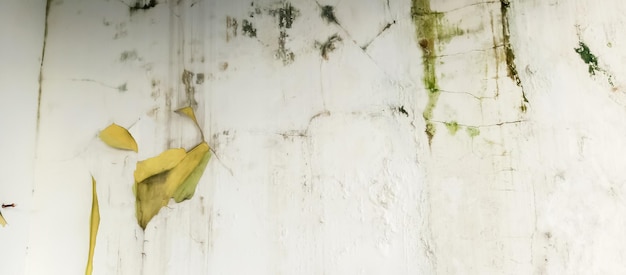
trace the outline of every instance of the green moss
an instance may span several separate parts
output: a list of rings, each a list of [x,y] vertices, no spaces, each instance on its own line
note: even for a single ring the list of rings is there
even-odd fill
[[[579,40],[579,47],[573,49],[578,53],[581,59],[584,63],[588,65],[588,70],[589,74],[593,76],[596,75],[596,72],[600,72],[606,76],[607,80],[611,87],[616,87],[613,80],[613,76],[607,71],[603,68],[599,67],[597,58],[591,51],[587,45],[583,42]]]
[[[480,135],[480,129],[478,127],[468,126],[466,129],[467,132],[469,136],[473,138],[479,135]]]
[[[592,54],[589,48],[586,44],[581,41],[579,43],[579,47],[575,48],[575,52],[579,54],[581,59],[588,65],[588,70],[591,75],[595,75],[595,72],[600,70],[599,66],[598,65],[598,61],[596,56]]]
[[[459,130],[459,126],[457,122],[456,121],[453,121],[449,122],[445,122],[446,127],[451,135],[455,135],[458,131]]]

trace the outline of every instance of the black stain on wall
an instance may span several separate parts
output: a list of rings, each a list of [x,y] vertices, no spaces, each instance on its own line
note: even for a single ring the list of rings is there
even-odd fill
[[[132,14],[138,11],[144,10],[148,10],[157,6],[158,2],[155,0],[151,0],[147,1],[143,0],[137,0],[134,5],[133,5],[129,7],[131,14]]]
[[[330,23],[339,24],[337,19],[334,13],[334,7],[329,5],[326,5],[321,7],[321,17],[328,23]]]
[[[285,28],[290,29],[292,26],[296,18],[299,14],[299,10],[295,9],[290,2],[283,2],[282,7],[274,9],[269,9],[269,14],[277,18],[279,22],[279,28]]]
[[[336,49],[336,43],[341,42],[342,38],[337,34],[335,34],[331,36],[324,42],[322,43],[316,41],[316,45],[320,50],[320,55],[326,60],[328,60],[328,54]]]
[[[284,65],[287,65],[293,62],[295,58],[295,54],[289,49],[286,46],[286,41],[288,37],[288,35],[285,31],[281,31],[278,40],[278,49],[277,49],[275,54],[276,58],[282,60]]]
[[[242,33],[243,31],[244,35],[248,35],[250,37],[256,37],[257,33],[257,30],[249,20],[243,19],[242,24]]]

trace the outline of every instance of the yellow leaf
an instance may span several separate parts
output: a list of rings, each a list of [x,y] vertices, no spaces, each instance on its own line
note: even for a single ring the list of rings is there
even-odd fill
[[[97,233],[99,225],[100,219],[99,206],[97,197],[96,186],[96,181],[92,176],[92,205],[90,221],[90,234],[89,249],[88,260],[86,270],[86,275],[92,274],[93,266],[93,257],[95,249]]]
[[[149,177],[162,173],[171,169],[177,165],[185,157],[186,153],[184,149],[180,148],[174,149],[169,149],[157,156],[141,161],[137,162],[135,173],[134,171],[135,182],[139,182],[143,181]]]
[[[167,205],[170,199],[176,194],[176,200],[179,201],[194,194],[189,190],[192,185],[194,188],[203,172],[209,157],[209,148],[207,142],[202,142],[188,152],[184,158],[172,169],[150,177],[140,182],[135,182],[136,202],[136,216],[139,224],[144,230],[148,223],[159,211],[162,207]],[[179,192],[179,188],[182,188]]]
[[[0,212],[0,226],[1,224],[3,228],[4,227],[8,224],[7,223],[6,221]]]
[[[169,171],[150,177],[143,181],[135,183],[136,201],[136,217],[138,222],[142,229],[145,229],[148,223],[159,211],[162,207],[167,205],[170,198],[170,196],[166,191],[166,181]]]
[[[202,130],[197,120],[194,112],[192,107],[188,106],[189,107],[184,107],[179,109],[174,112],[187,116],[189,118],[195,123],[199,130],[202,137],[202,139],[204,139],[204,135]]]
[[[182,114],[188,117],[193,120],[196,125],[198,125],[198,123],[196,117],[192,108],[188,106],[189,107],[184,107],[177,110],[175,112]]]
[[[138,147],[136,142],[128,130],[114,123],[105,129],[100,132],[99,136],[102,141],[108,145],[117,149],[130,150],[137,152],[138,151]]]

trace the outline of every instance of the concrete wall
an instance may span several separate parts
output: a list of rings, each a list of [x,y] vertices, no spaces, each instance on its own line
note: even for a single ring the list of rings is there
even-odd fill
[[[101,219],[94,259],[95,274],[625,274],[624,209],[626,137],[626,96],[624,88],[626,37],[622,29],[626,7],[622,1],[565,1],[373,0],[315,1],[101,0],[10,1],[0,2],[0,84],[2,120],[0,201],[18,206],[1,210],[9,225],[0,229],[2,274],[81,274],[87,261],[91,199],[91,174],[97,181]],[[136,222],[132,186],[135,163],[173,147],[191,148],[202,135],[173,110],[192,105],[213,155],[192,199],[178,204],[172,201],[142,230]],[[98,140],[98,132],[113,122],[128,128],[139,144],[139,153],[111,149]]]

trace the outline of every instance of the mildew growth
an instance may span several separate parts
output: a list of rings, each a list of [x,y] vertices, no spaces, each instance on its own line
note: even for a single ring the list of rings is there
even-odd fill
[[[197,102],[195,99],[195,88],[193,84],[194,73],[190,71],[186,70],[184,70],[181,77],[181,81],[185,88],[185,90],[189,106],[197,106]]]
[[[135,4],[135,5],[129,7],[129,8],[131,15],[136,12],[142,10],[147,10],[155,7],[158,3],[156,0],[148,0],[150,1],[142,0],[137,0],[137,1]]]
[[[334,7],[329,5],[326,5],[321,7],[321,17],[328,23],[330,23],[339,24],[337,19],[334,13]]]
[[[323,43],[316,41],[315,44],[320,50],[320,55],[326,60],[328,60],[328,54],[336,49],[336,45],[335,44],[342,41],[342,38],[337,34],[335,34],[331,36]]]
[[[242,31],[244,35],[247,35],[252,38],[257,36],[257,29],[255,28],[254,27],[251,22],[245,19],[243,20],[242,21]]]
[[[473,138],[479,135],[480,135],[480,129],[477,127],[472,126],[468,126],[466,129],[466,131],[471,138]]]
[[[456,121],[452,121],[450,122],[446,122],[444,123],[446,127],[451,135],[455,135],[458,131],[460,126],[459,125]]]
[[[438,86],[435,67],[436,55],[435,43],[437,42],[437,30],[441,28],[440,21],[442,13],[431,11],[429,0],[413,0],[411,10],[413,22],[416,28],[416,34],[422,54],[423,78],[423,82],[427,90],[428,96],[428,101],[422,115],[426,123],[425,132],[428,138],[429,146],[432,145],[432,140],[436,132],[436,128],[432,121],[433,112],[440,95],[440,91]]]
[[[287,28],[287,29],[291,28],[294,21],[299,14],[299,10],[295,9],[290,2],[284,2],[280,8],[274,9],[269,9],[269,14],[273,16],[278,18],[279,22],[279,27],[282,28]]]
[[[275,57],[278,59],[282,60],[283,64],[287,65],[293,62],[295,58],[295,54],[285,46],[287,41],[288,35],[285,31],[281,31],[278,40],[278,49],[276,50]]]

